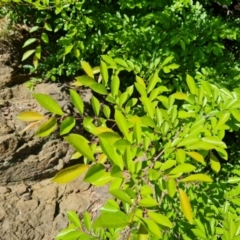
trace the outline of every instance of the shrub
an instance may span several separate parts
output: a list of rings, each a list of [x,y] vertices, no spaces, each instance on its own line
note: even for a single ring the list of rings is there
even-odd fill
[[[239,57],[236,53],[239,43],[239,18],[226,18],[220,15],[215,16],[211,8],[203,0],[201,5],[198,1],[186,0],[139,1],[125,0],[106,0],[102,1],[94,0],[75,1],[71,0],[59,1],[25,1],[1,0],[0,2],[8,3],[17,2],[12,8],[19,14],[19,19],[32,27],[30,32],[33,36],[25,42],[24,46],[29,48],[23,56],[23,61],[33,56],[33,65],[26,64],[31,70],[43,73],[43,77],[54,80],[59,76],[74,76],[80,68],[79,61],[84,59],[95,65],[99,60],[98,55],[107,54],[113,57],[121,57],[134,63],[135,73],[144,78],[148,78],[160,61],[169,56],[173,56],[180,67],[167,79],[163,78],[170,89],[175,87],[179,91],[184,90],[184,77],[186,72],[200,80],[212,81],[222,86],[227,86],[232,89],[237,86],[239,79]],[[220,3],[230,5],[232,1],[224,1]],[[165,74],[170,71],[166,67]],[[234,49],[228,47],[229,43]],[[17,6],[22,11],[17,11]],[[175,65],[170,67],[174,69]]]
[[[124,61],[114,61],[110,56],[104,56],[99,67],[92,69],[88,63],[80,62],[87,75],[76,77],[76,85],[89,87],[95,94],[91,99],[91,104],[95,117],[85,115],[84,103],[80,96],[74,89],[70,89],[70,98],[80,117],[66,115],[56,101],[46,94],[33,94],[34,98],[47,110],[53,115],[49,117],[35,112],[23,112],[18,115],[18,119],[25,121],[33,121],[26,129],[40,124],[35,135],[42,137],[46,137],[56,130],[58,123],[60,124],[60,134],[76,151],[72,158],[82,158],[82,162],[59,172],[52,180],[58,183],[68,183],[84,173],[84,181],[100,187],[109,183],[109,191],[115,199],[109,199],[100,210],[100,215],[95,219],[91,219],[90,213],[86,212],[81,222],[76,213],[70,210],[67,214],[70,224],[56,236],[56,239],[119,239],[126,229],[127,235],[122,239],[239,239],[240,171],[235,169],[226,176],[221,175],[221,162],[228,160],[227,147],[223,140],[226,131],[235,131],[239,129],[240,113],[240,101],[239,88],[232,91],[217,86],[206,81],[197,84],[190,75],[186,75],[186,81],[189,91],[171,93],[167,87],[163,85],[159,76],[164,68],[171,68],[170,57],[160,63],[147,81],[137,76],[134,84],[121,91],[119,90],[122,82],[119,78],[119,74],[123,69]],[[81,120],[83,128],[93,137],[87,139],[82,135],[73,132],[77,120]],[[104,99],[100,103],[96,93]]]

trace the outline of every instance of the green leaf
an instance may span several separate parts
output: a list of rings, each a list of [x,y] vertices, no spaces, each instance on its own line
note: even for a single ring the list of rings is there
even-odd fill
[[[78,164],[64,169],[60,171],[53,177],[52,181],[60,184],[67,183],[72,181],[77,178],[85,172],[86,172],[89,167],[88,165],[82,164]]]
[[[83,114],[84,112],[84,104],[82,99],[77,92],[71,89],[70,90],[70,94],[71,100],[74,106],[76,107],[80,114]]]
[[[151,119],[155,118],[154,117],[154,106],[152,102],[151,102],[149,98],[145,97],[142,97],[141,100],[143,104],[146,111]]]
[[[207,237],[205,234],[205,233],[198,229],[191,229],[191,230],[194,234],[195,236],[200,238],[203,239],[201,238],[206,239]]]
[[[109,191],[110,193],[111,194],[115,197],[123,202],[127,203],[131,205],[132,205],[132,202],[130,197],[123,191],[119,189],[114,189]]]
[[[41,38],[43,42],[48,43],[49,43],[49,39],[48,35],[44,32],[41,34]]]
[[[28,122],[35,121],[43,120],[45,117],[45,116],[37,112],[28,111],[24,111],[26,112],[23,112],[19,114],[18,114],[16,118],[22,121]]]
[[[91,227],[91,218],[90,214],[86,211],[84,214],[83,221],[84,219],[84,224],[87,230],[90,231]]]
[[[56,128],[57,127],[57,123],[56,118],[53,117],[43,123],[38,129],[36,133],[36,136],[43,137],[49,136]]]
[[[186,154],[184,150],[182,149],[177,149],[175,153],[176,153],[176,158],[179,163],[184,163],[185,162]]]
[[[81,65],[83,69],[89,77],[93,78],[94,80],[94,76],[93,71],[89,63],[84,61],[81,61]]]
[[[46,22],[45,21],[44,28],[48,31],[52,31],[52,28],[50,24]]]
[[[31,33],[36,31],[41,27],[37,26],[33,26],[29,31],[29,33]]]
[[[147,88],[147,93],[150,93],[154,88],[159,81],[158,75],[158,71],[154,71],[156,72],[150,77],[149,82]]]
[[[105,86],[107,85],[109,76],[108,75],[108,70],[107,66],[105,62],[101,61],[100,66],[100,72],[103,79],[103,82]]]
[[[111,66],[111,67],[116,69],[117,67],[116,63],[115,62],[110,56],[106,55],[101,55],[101,57],[105,62]]]
[[[37,41],[37,38],[31,38],[26,41],[25,42],[22,48],[26,48],[24,47],[28,46],[33,43]]]
[[[33,94],[33,96],[38,102],[41,106],[50,112],[58,115],[64,115],[64,114],[61,108],[57,102],[53,98],[48,95],[44,94]]]
[[[92,107],[96,116],[98,116],[100,111],[100,103],[96,97],[95,99],[94,95],[91,99],[91,101]]]
[[[67,212],[67,217],[70,223],[73,223],[76,227],[81,229],[81,223],[78,216],[75,211],[71,210]]]
[[[115,76],[114,76],[111,82],[111,92],[113,97],[116,97],[118,95],[120,83],[119,77],[117,75]]]
[[[203,164],[204,166],[206,164],[203,156],[197,152],[184,152],[193,159]]]
[[[90,86],[90,87],[93,91],[103,95],[107,95],[108,93],[107,89],[104,87],[104,85],[96,83],[91,85]]]
[[[105,172],[105,168],[104,165],[100,164],[101,163],[97,163],[93,165],[92,165],[87,172],[84,178],[84,181],[87,182],[91,183],[96,181],[103,176]]]
[[[236,120],[240,122],[240,111],[238,110],[231,110],[231,113]]]
[[[212,153],[210,153],[210,165],[212,170],[216,173],[218,173],[220,171],[221,167],[221,165],[219,161],[216,156]]]
[[[124,227],[128,225],[130,223],[128,223],[126,214],[120,211],[115,211],[117,212],[106,212],[102,213],[95,221],[94,220],[93,227],[115,228]]]
[[[159,227],[158,226],[154,221],[144,218],[141,218],[141,219],[144,224],[144,225],[148,232],[149,232],[153,235],[157,237],[159,239],[163,238],[162,237],[162,234]]]
[[[128,125],[126,120],[124,116],[121,112],[116,110],[115,112],[115,116],[114,117],[118,127],[123,134],[125,138],[129,141],[130,141],[130,136],[128,132]]]
[[[179,195],[181,208],[184,215],[187,220],[192,224],[193,222],[193,217],[192,210],[189,199],[186,193],[180,188],[179,189]]]
[[[35,51],[35,49],[33,50],[29,50],[24,53],[21,61],[24,61],[25,60],[32,55]]]
[[[232,184],[240,182],[240,177],[230,177],[227,182],[230,183],[234,183]]]
[[[145,208],[150,207],[158,206],[158,204],[156,200],[151,197],[147,197],[145,198],[144,198],[139,201],[139,205],[143,207],[147,207]]]
[[[71,117],[68,117],[64,119],[60,126],[60,135],[63,135],[69,133],[75,125],[76,123],[75,118]]]
[[[176,99],[180,100],[184,100],[188,98],[188,95],[184,93],[180,92],[176,92],[178,93],[173,94],[173,97]]]
[[[167,161],[163,163],[160,169],[162,171],[164,171],[171,168],[176,165],[176,160],[167,160]]]
[[[35,52],[35,56],[38,58],[36,59],[41,59],[41,46],[39,46],[41,45],[37,46]]]
[[[154,212],[150,211],[148,211],[148,215],[155,223],[156,221],[156,223],[169,228],[173,228],[173,226],[170,220],[165,216],[159,213]]]
[[[186,163],[181,163],[183,164],[180,164],[174,168],[174,169],[170,171],[170,174],[187,173],[194,171],[196,168],[196,167],[190,164]]]
[[[219,139],[220,138],[213,136],[209,136],[211,137],[203,137],[202,140],[203,141],[222,148],[227,148],[226,144]]]
[[[136,122],[133,129],[133,135],[136,140],[136,143],[139,144],[141,140],[142,134],[142,129],[140,125],[140,123]]]
[[[173,198],[176,192],[176,183],[174,179],[168,179],[166,183],[167,190],[170,197]]]
[[[217,124],[215,128],[216,129],[217,129],[223,125],[228,121],[230,117],[230,113],[226,112],[228,113],[225,113],[221,114],[221,115]]]
[[[93,155],[92,151],[88,144],[88,142],[83,136],[75,134],[71,134],[63,138],[71,144],[76,151],[80,152],[83,156],[92,161],[95,161],[95,159]]]
[[[103,186],[105,185],[114,179],[116,178],[112,177],[110,172],[105,172],[104,174],[95,181],[91,181],[91,184],[95,186]]]
[[[82,238],[83,232],[78,231],[74,229],[72,229],[70,230],[65,232],[65,234],[63,233],[60,235],[59,233],[56,238],[58,240],[63,240],[61,239],[68,240],[73,240],[80,239],[81,236]]]
[[[82,84],[82,85],[90,87],[92,85],[98,83],[95,81],[96,80],[86,75],[83,76],[77,77],[76,76],[76,80]]]
[[[190,175],[187,177],[180,180],[182,182],[212,182],[213,180],[208,175],[204,174],[193,174],[191,175]]]
[[[73,44],[66,46],[64,50],[65,55],[66,55],[71,52],[74,46]]]
[[[187,73],[187,79],[186,77],[187,84],[191,93],[194,94],[195,94],[197,89],[196,86],[194,79],[189,75]]]
[[[105,117],[109,119],[110,117],[111,112],[110,108],[106,105],[104,105],[103,108],[103,112],[105,116]]]

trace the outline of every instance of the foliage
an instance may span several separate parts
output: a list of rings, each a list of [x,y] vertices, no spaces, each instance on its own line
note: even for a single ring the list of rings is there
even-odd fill
[[[91,219],[90,213],[85,212],[81,221],[74,211],[70,210],[67,214],[69,226],[58,234],[56,239],[119,239],[126,229],[127,235],[124,239],[211,239],[238,240],[240,236],[240,171],[236,169],[224,176],[221,171],[224,162],[228,160],[227,147],[223,140],[226,131],[237,131],[240,126],[240,92],[238,88],[230,91],[205,81],[198,83],[189,75],[185,76],[188,91],[171,93],[167,87],[163,85],[160,76],[165,74],[163,69],[171,69],[175,63],[171,63],[171,58],[166,59],[158,65],[147,81],[137,76],[133,85],[121,90],[122,81],[119,77],[121,72],[125,70],[125,61],[102,55],[100,66],[93,69],[87,62],[80,62],[87,75],[76,77],[75,85],[89,87],[95,94],[90,101],[95,116],[85,116],[85,104],[75,89],[70,89],[70,96],[72,103],[80,117],[68,116],[62,111],[61,107],[54,99],[44,94],[33,94],[34,98],[47,110],[53,115],[51,116],[33,112],[22,112],[17,119],[32,122],[25,130],[40,124],[36,133],[39,137],[49,136],[60,125],[60,133],[64,138],[76,151],[71,159],[82,158],[82,163],[60,171],[52,180],[58,183],[68,183],[84,173],[84,181],[100,187],[109,183],[109,192],[115,198],[107,200],[100,210],[100,215],[95,219]],[[75,119],[81,120],[83,128],[93,137],[87,138],[73,131],[76,124]]]
[[[204,80],[216,82],[221,86],[227,86],[232,89],[237,86],[239,79],[239,55],[234,53],[239,47],[239,18],[227,19],[221,16],[214,15],[212,9],[207,5],[207,1],[179,0],[147,1],[117,0],[88,0],[76,1],[70,0],[60,1],[1,0],[0,3],[9,3],[19,15],[19,19],[31,27],[30,38],[24,43],[25,53],[22,60],[32,57],[32,65],[26,64],[31,70],[40,73],[44,73],[44,77],[54,80],[59,76],[73,76],[80,69],[79,60],[85,59],[95,65],[99,61],[98,56],[103,53],[115,58],[120,57],[131,61],[128,66],[134,69],[136,74],[147,79],[161,60],[172,55],[180,67],[169,76],[170,69],[165,69],[165,74],[161,75],[169,88],[176,88],[180,92],[184,87],[182,83],[186,72],[193,76],[198,80]],[[226,46],[227,41],[238,48],[233,51]],[[222,0],[221,3],[230,5],[234,1]],[[17,3],[17,7],[10,4]],[[170,67],[175,70],[175,65]]]

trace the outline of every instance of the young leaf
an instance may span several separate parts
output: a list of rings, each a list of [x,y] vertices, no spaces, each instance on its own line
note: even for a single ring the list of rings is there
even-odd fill
[[[197,89],[196,86],[194,79],[189,75],[187,73],[187,79],[186,77],[187,84],[191,93],[194,94],[195,94]]]
[[[118,76],[114,76],[111,82],[111,92],[113,97],[117,96],[119,91],[120,81]]]
[[[84,181],[87,182],[91,183],[96,181],[101,177],[103,176],[105,172],[105,168],[104,165],[103,165],[99,163],[92,165],[87,172],[84,178]]]
[[[213,136],[208,136],[210,137],[204,137],[203,136],[202,141],[209,143],[218,147],[225,148],[227,148],[226,144],[223,142],[217,137]]]
[[[84,61],[81,61],[81,65],[83,69],[89,77],[93,78],[94,80],[94,76],[93,71],[89,63]]]
[[[64,50],[65,55],[68,55],[66,54],[70,53],[74,46],[73,44],[66,46]]]
[[[90,214],[86,211],[84,214],[84,218],[83,221],[84,219],[84,224],[87,230],[90,231],[91,227],[91,218]]]
[[[45,21],[44,28],[48,31],[52,31],[52,28],[50,24],[46,22]]]
[[[194,171],[196,168],[196,167],[190,164],[186,163],[181,163],[183,164],[180,164],[174,168],[174,169],[170,171],[170,174],[187,173]]]
[[[174,179],[168,179],[166,183],[167,190],[170,197],[173,198],[176,192],[176,183]]]
[[[115,178],[111,176],[110,172],[105,172],[104,174],[95,181],[92,181],[91,184],[95,186],[103,186],[105,185],[114,179]]]
[[[211,182],[213,181],[208,175],[204,174],[193,174],[191,175],[190,175],[187,177],[180,180],[182,182]]]
[[[24,53],[21,61],[24,61],[25,60],[32,55],[35,51],[35,49],[33,50],[29,50]]]
[[[37,121],[41,120],[45,118],[45,116],[37,112],[26,111],[24,112],[23,112],[19,114],[18,114],[16,118],[22,121],[29,122],[33,121]]]
[[[37,41],[37,38],[31,38],[26,41],[25,42],[22,48],[26,48],[24,47],[28,46],[33,43]]]
[[[150,211],[148,211],[148,215],[155,223],[156,221],[156,223],[169,228],[173,228],[173,225],[169,219],[165,216],[159,213],[154,212]]]
[[[67,217],[70,223],[73,223],[76,227],[81,229],[81,223],[78,216],[75,211],[71,210],[67,212]]]
[[[57,123],[56,118],[53,117],[43,123],[38,129],[36,133],[36,136],[43,137],[49,136],[56,128],[57,127]]]
[[[153,221],[145,218],[141,218],[142,222],[143,222],[145,227],[148,231],[149,232],[153,235],[157,237],[159,239],[163,238],[162,237],[162,234],[158,225]]]
[[[60,115],[64,115],[64,114],[61,108],[57,102],[53,98],[48,95],[44,94],[33,94],[33,96],[38,102],[41,106],[50,112],[56,114]]]
[[[148,208],[149,207],[153,207],[158,206],[158,204],[156,200],[151,197],[146,197],[148,198],[144,198],[139,201],[139,204],[140,206]]]
[[[116,110],[115,113],[115,120],[121,132],[122,132],[126,139],[130,141],[129,138],[128,130],[128,126],[127,122],[125,118],[121,112]]]
[[[101,58],[108,64],[113,68],[117,68],[117,66],[115,62],[110,56],[106,55],[101,55]]]
[[[119,189],[114,189],[109,191],[110,193],[111,194],[115,197],[123,202],[127,203],[131,205],[132,205],[132,202],[130,197],[123,191]]]
[[[104,85],[96,83],[91,85],[90,86],[90,87],[93,91],[103,95],[107,95],[108,93],[107,89],[104,87]]]
[[[221,163],[220,165],[219,161],[215,155],[211,152],[210,157],[210,163],[212,170],[216,173],[218,173],[219,172],[221,168]]]
[[[60,135],[63,135],[69,133],[75,125],[76,121],[75,122],[75,118],[71,117],[66,117],[68,118],[65,118],[62,122],[60,126]]]
[[[193,217],[192,210],[189,199],[186,193],[180,188],[179,189],[179,195],[181,208],[184,215],[187,220],[192,224],[193,222]]]
[[[120,211],[116,211],[114,212],[104,212],[94,221],[93,226],[94,227],[115,228],[124,227],[128,225],[130,223],[128,223],[126,214]]]
[[[91,101],[92,107],[96,116],[98,116],[100,111],[100,103],[96,97],[95,99],[94,95],[91,99]]]
[[[78,164],[64,169],[59,172],[53,177],[52,181],[58,183],[62,184],[70,182],[77,178],[85,172],[86,172],[89,167],[88,165],[82,164]]]
[[[147,88],[147,93],[150,93],[154,88],[159,81],[158,75],[158,71],[154,71],[156,72],[150,77],[149,82]]]
[[[103,82],[105,86],[107,85],[108,81],[108,70],[107,66],[105,62],[101,61],[100,66],[100,72],[103,79]]]
[[[92,85],[98,83],[95,81],[96,80],[86,75],[83,76],[77,77],[76,76],[76,80],[82,84],[82,85],[90,87]]]
[[[150,99],[146,97],[142,97],[141,100],[143,104],[146,111],[151,119],[155,118],[154,117],[154,107],[153,103],[149,100]]]
[[[110,117],[111,112],[110,108],[106,105],[104,105],[103,108],[103,112],[105,116],[105,117],[109,119]]]
[[[203,164],[204,166],[206,164],[203,156],[197,152],[184,152],[193,159]]]
[[[49,39],[48,35],[44,32],[41,34],[41,38],[43,42],[48,43],[49,43]]]
[[[133,135],[136,140],[136,143],[139,144],[141,140],[142,134],[142,129],[139,123],[137,122],[136,122],[133,129]]]
[[[70,143],[76,151],[80,152],[83,156],[92,161],[95,161],[95,159],[93,155],[92,151],[88,144],[87,140],[82,136],[77,134],[71,134],[63,138]]]
[[[37,46],[35,51],[35,55],[40,61],[41,57],[41,46],[39,46],[41,45]]]
[[[77,92],[71,89],[70,90],[70,95],[73,105],[76,107],[80,114],[83,114],[84,112],[84,104],[82,99]]]

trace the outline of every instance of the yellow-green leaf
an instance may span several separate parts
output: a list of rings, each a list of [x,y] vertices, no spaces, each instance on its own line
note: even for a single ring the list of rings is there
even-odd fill
[[[183,213],[185,217],[189,222],[190,223],[192,224],[193,222],[193,217],[192,210],[189,199],[186,193],[180,188],[179,189],[179,195],[181,208]]]
[[[105,62],[101,61],[100,66],[100,72],[103,79],[103,82],[105,86],[107,85],[109,76],[108,75],[108,70],[107,66]]]
[[[170,197],[173,198],[176,192],[176,183],[174,179],[168,179],[166,183],[167,190]]]
[[[89,77],[94,78],[93,70],[92,69],[89,63],[84,61],[81,61],[81,65],[83,69]]]
[[[59,172],[53,177],[52,181],[58,183],[67,183],[72,181],[81,175],[85,172],[86,172],[89,167],[88,165],[82,164],[78,164],[64,169]]]
[[[53,117],[43,123],[38,129],[36,133],[36,136],[43,137],[49,136],[56,128],[57,127],[57,123],[56,118]]]
[[[187,73],[187,79],[186,77],[187,84],[191,93],[194,94],[195,94],[197,89],[196,86],[194,79],[189,75]]]
[[[121,112],[116,110],[115,113],[115,120],[121,132],[122,132],[126,139],[130,141],[130,136],[128,132],[128,126],[127,122],[125,118]]]
[[[88,146],[88,142],[83,136],[76,134],[70,134],[64,138],[67,141],[72,145],[75,150],[79,152],[85,157],[92,161],[95,161],[95,159],[93,155],[92,151],[89,145]]]
[[[159,81],[158,72],[159,71],[155,71],[155,73],[150,77],[149,82],[147,88],[147,93],[150,93],[154,88]]]
[[[70,90],[70,95],[73,105],[76,107],[80,114],[83,114],[84,112],[84,104],[82,99],[77,92],[71,89]]]
[[[180,92],[178,92],[174,94],[173,95],[174,98],[179,100],[183,100],[187,99],[188,95],[187,97],[187,94]]]
[[[190,175],[187,177],[180,180],[182,182],[212,182],[213,180],[208,175],[204,174],[193,174],[191,175]]]
[[[170,174],[187,173],[194,171],[196,168],[196,167],[190,164],[186,163],[181,163],[183,164],[180,164],[174,168],[174,169],[170,171]]]
[[[165,216],[159,213],[154,212],[150,211],[148,211],[148,215],[155,223],[156,221],[156,223],[169,228],[173,228],[173,226],[170,220]]]
[[[60,106],[57,102],[57,101],[53,99],[53,98],[46,94],[33,94],[33,97],[37,100],[40,105],[50,112],[56,114],[60,115],[64,115],[64,114]]]
[[[76,77],[76,80],[82,84],[82,85],[90,87],[92,85],[97,83],[96,80],[86,75],[78,77]]]
[[[19,114],[18,114],[16,118],[22,121],[29,122],[33,121],[37,121],[41,120],[45,118],[45,116],[37,112],[28,111],[24,111],[26,112],[23,112]]]
[[[197,152],[184,152],[193,159],[203,164],[204,166],[206,164],[203,156]]]
[[[35,49],[33,50],[29,50],[24,53],[21,61],[24,61],[25,60],[32,55],[35,51]]]
[[[220,171],[221,167],[221,165],[219,161],[216,156],[212,153],[210,155],[210,165],[213,171],[217,173]]]

